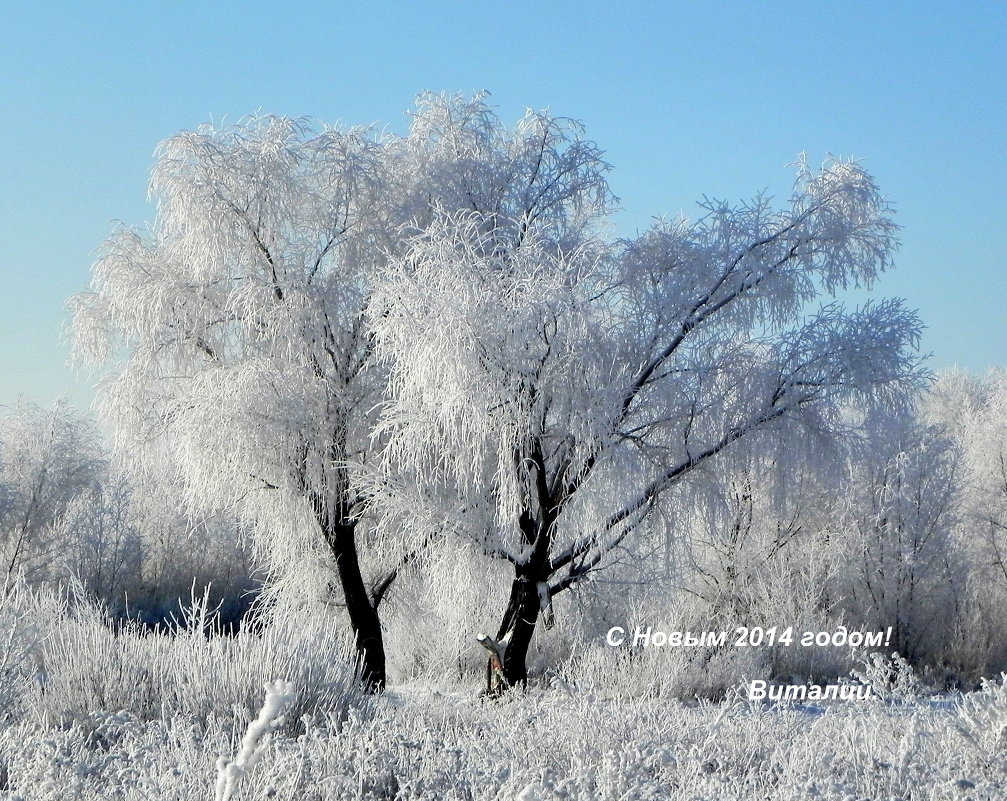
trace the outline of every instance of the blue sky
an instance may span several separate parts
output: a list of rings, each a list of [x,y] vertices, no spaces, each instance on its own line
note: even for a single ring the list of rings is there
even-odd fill
[[[616,222],[624,235],[645,227],[654,215],[692,213],[701,195],[740,200],[766,188],[784,198],[792,178],[785,166],[802,150],[816,163],[830,153],[861,158],[895,204],[903,230],[897,270],[886,276],[875,292],[906,297],[928,325],[923,344],[936,369],[956,364],[974,371],[1007,364],[1003,232],[1007,218],[1007,4],[865,3],[713,3],[419,2],[387,4],[162,1],[33,3],[7,0],[0,38],[0,405],[24,398],[47,405],[63,394],[82,406],[92,402],[91,377],[70,372],[61,335],[66,297],[86,287],[93,254],[117,218],[137,226],[154,215],[144,196],[156,143],[182,129],[259,110],[353,124],[378,122],[404,132],[413,98],[419,90],[490,91],[504,119],[515,120],[526,105],[581,119],[613,165],[610,183],[624,206]]]

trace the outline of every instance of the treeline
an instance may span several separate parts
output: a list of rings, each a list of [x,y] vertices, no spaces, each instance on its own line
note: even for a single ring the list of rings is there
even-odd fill
[[[954,371],[943,373],[908,414],[857,421],[860,438],[805,459],[779,462],[742,449],[723,456],[679,488],[659,519],[588,588],[557,603],[529,658],[533,674],[555,669],[572,657],[570,676],[601,681],[618,663],[622,680],[680,695],[718,694],[745,676],[820,678],[845,674],[855,663],[849,648],[647,649],[647,653],[605,646],[604,635],[613,624],[727,630],[742,625],[828,631],[840,626],[892,631],[891,647],[938,683],[970,683],[1007,669],[1007,373],[995,370],[980,378]],[[93,419],[61,403],[47,410],[23,403],[0,414],[0,529],[6,577],[59,586],[74,581],[113,615],[153,623],[171,618],[192,596],[207,593],[226,621],[238,621],[262,590],[252,544],[257,533],[224,514],[199,518],[183,508],[173,475],[129,474],[105,454]],[[483,669],[473,636],[490,622],[486,615],[506,592],[507,576],[487,554],[458,543],[449,548],[431,548],[398,571],[384,614],[393,678],[470,680]],[[336,567],[320,553],[315,564],[303,564],[299,592],[278,581],[303,609],[340,608],[331,579]]]
[[[93,417],[60,401],[48,410],[25,402],[0,410],[0,549],[5,583],[23,579],[30,584],[58,586],[83,591],[93,600],[101,602],[111,618],[138,621],[151,626],[181,617],[181,605],[202,598],[218,610],[220,623],[236,624],[251,606],[261,582],[256,578],[250,542],[232,516],[192,516],[182,505],[169,467],[157,476],[132,475],[112,461]]]

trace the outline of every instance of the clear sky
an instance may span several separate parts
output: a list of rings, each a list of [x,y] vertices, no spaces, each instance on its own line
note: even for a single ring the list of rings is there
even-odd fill
[[[954,364],[976,371],[1007,363],[1007,290],[1004,285],[1007,215],[1007,4],[903,2],[783,3],[761,2],[433,2],[372,3],[161,0],[42,3],[5,0],[0,36],[0,405],[19,397],[47,405],[64,393],[81,406],[91,402],[90,377],[69,371],[61,335],[66,297],[86,287],[94,252],[117,218],[135,226],[153,218],[145,190],[155,145],[181,129],[258,110],[349,124],[378,122],[402,133],[416,92],[489,90],[504,119],[515,120],[526,105],[581,119],[612,162],[611,185],[623,202],[617,225],[624,235],[645,227],[653,215],[691,213],[702,194],[736,201],[766,188],[784,199],[792,177],[786,166],[802,150],[816,163],[830,153],[860,158],[894,202],[903,231],[897,270],[881,281],[876,294],[905,296],[929,326],[922,345],[937,369]]]

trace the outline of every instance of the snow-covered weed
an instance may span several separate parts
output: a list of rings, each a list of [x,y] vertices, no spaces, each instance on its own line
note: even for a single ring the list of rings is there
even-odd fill
[[[38,606],[35,595],[23,597],[20,608],[54,633],[36,646],[45,683],[29,682],[0,732],[0,798],[35,800],[199,801],[280,798],[316,801],[556,799],[606,801],[629,799],[772,799],[776,801],[843,801],[852,797],[941,801],[1007,798],[1007,691],[1002,680],[953,701],[909,696],[912,685],[899,662],[877,657],[864,661],[863,675],[901,694],[901,703],[836,702],[816,707],[751,704],[732,695],[726,701],[681,701],[663,693],[675,685],[666,680],[644,681],[660,662],[640,664],[609,650],[553,676],[552,687],[536,684],[492,702],[477,700],[474,691],[437,693],[426,686],[397,686],[378,699],[366,697],[349,681],[353,670],[325,619],[275,614],[261,633],[222,637],[205,635],[206,610],[195,606],[171,634],[149,634],[138,628],[114,633],[92,607]],[[279,676],[300,686],[273,685],[263,708],[262,683]],[[30,654],[20,664],[36,669]]]
[[[47,621],[55,617],[58,604],[54,595],[46,588],[29,588],[21,578],[8,576],[0,588],[0,722],[6,722],[16,717],[19,708],[32,691],[37,675],[37,662],[40,649],[47,636]]]
[[[264,683],[278,678],[295,683],[297,691],[288,716],[289,727],[303,727],[302,718],[332,711],[342,717],[351,705],[367,706],[368,701],[357,680],[350,646],[328,621],[318,616],[307,619],[277,615],[259,632],[243,631],[233,636],[212,636],[212,615],[198,603],[183,612],[181,619],[167,630],[155,633],[131,623],[114,632],[95,607],[82,603],[54,622],[53,632],[41,652],[46,681],[34,700],[36,714],[47,722],[68,725],[93,711],[126,711],[144,721],[174,716],[206,722],[213,718],[238,715],[242,724],[249,722],[259,705],[259,694]]]
[[[307,801],[400,799],[414,801],[529,799],[612,801],[619,799],[771,799],[775,801],[840,801],[865,798],[940,801],[1007,798],[1007,754],[991,740],[984,758],[963,747],[962,726],[976,735],[995,720],[962,713],[958,705],[926,702],[893,706],[858,702],[837,704],[816,712],[796,708],[753,706],[743,702],[688,704],[656,698],[605,700],[575,689],[517,691],[499,702],[482,702],[470,696],[438,694],[425,688],[403,688],[376,702],[371,714],[321,715],[296,739],[275,730],[267,748],[247,731],[248,720],[218,718],[201,727],[176,717],[145,721],[124,714],[99,716],[64,728],[44,729],[30,718],[0,731],[0,755],[6,768],[8,793],[28,801],[71,798],[175,801],[210,800],[220,777],[216,760],[237,753],[256,754],[255,766],[234,787],[231,800],[276,797]],[[1002,686],[967,703],[994,711]]]
[[[749,679],[770,678],[771,668],[761,649],[731,649],[708,647],[687,649],[670,647],[633,648],[625,647],[616,649],[605,645],[592,645],[578,652],[555,673],[562,681],[608,698],[618,697],[633,698],[643,697],[689,699],[697,698],[719,700],[728,696],[732,688],[738,685],[740,675]]]
[[[981,690],[961,697],[957,705],[958,719],[955,724],[955,729],[962,737],[966,752],[971,759],[977,759],[983,764],[988,764],[997,758],[1007,754],[1007,674],[1002,674],[999,682],[984,680]]]
[[[280,725],[283,709],[294,699],[293,686],[288,682],[278,680],[265,684],[266,698],[258,717],[250,724],[241,744],[241,748],[235,758],[229,761],[222,756],[217,762],[218,774],[215,793],[215,801],[230,801],[241,778],[247,775],[260,760],[269,742],[270,734]]]
[[[895,651],[889,656],[880,652],[866,652],[856,655],[855,660],[858,666],[851,670],[851,675],[861,683],[871,688],[872,696],[885,702],[908,703],[918,700],[923,693],[923,687],[911,665]]]

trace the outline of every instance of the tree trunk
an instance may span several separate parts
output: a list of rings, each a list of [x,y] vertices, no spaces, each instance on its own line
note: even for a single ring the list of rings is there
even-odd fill
[[[545,481],[545,468],[541,448],[535,448],[535,460],[538,465],[538,502],[541,510],[538,516],[528,508],[521,512],[519,523],[525,542],[532,547],[526,563],[515,565],[515,574],[508,603],[496,640],[503,648],[503,665],[504,689],[527,683],[527,654],[543,604],[538,585],[547,580],[552,527],[559,507],[549,495]]]
[[[372,602],[361,575],[355,540],[355,524],[351,521],[334,523],[324,528],[326,539],[334,556],[350,622],[355,639],[355,644],[363,679],[369,691],[377,693],[383,690],[386,682],[385,669],[385,657],[382,632],[377,611]]]
[[[496,639],[505,644],[503,659],[503,674],[508,686],[513,686],[527,683],[527,654],[540,612],[540,601],[536,581],[519,567],[516,571],[507,608]]]

